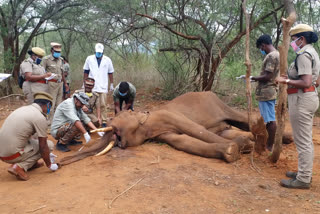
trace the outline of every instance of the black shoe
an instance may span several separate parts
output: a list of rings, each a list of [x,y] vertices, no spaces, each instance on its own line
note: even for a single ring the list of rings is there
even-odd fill
[[[288,171],[287,173],[286,171],[286,177],[293,178],[291,179],[296,179],[297,175],[297,172]],[[312,182],[312,178],[311,176],[310,185]]]
[[[56,145],[56,149],[63,152],[69,152],[70,150],[66,144],[63,144],[58,141]]]
[[[67,145],[73,146],[76,145],[81,145],[82,143],[82,141],[77,141],[73,139],[74,140],[69,141]]]
[[[305,183],[296,179],[289,179],[287,180],[283,179],[280,181],[280,185],[287,188],[300,189],[310,189],[310,183]]]
[[[297,173],[297,172],[288,171],[287,173],[286,171],[286,177],[294,179],[296,179]]]

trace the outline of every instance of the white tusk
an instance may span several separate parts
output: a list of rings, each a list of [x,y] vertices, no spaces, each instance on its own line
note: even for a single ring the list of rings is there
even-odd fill
[[[104,127],[106,128],[102,128],[91,130],[90,133],[101,132],[106,132],[111,131],[114,129],[111,127]]]
[[[98,156],[103,155],[109,151],[110,150],[111,150],[114,145],[115,142],[113,141],[111,141],[106,148],[94,156]]]

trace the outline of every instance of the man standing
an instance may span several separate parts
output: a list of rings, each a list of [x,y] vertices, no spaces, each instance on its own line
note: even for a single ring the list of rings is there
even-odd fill
[[[113,93],[113,97],[115,110],[115,114],[119,113],[122,109],[127,110],[130,109],[133,111],[133,105],[136,94],[136,89],[134,86],[134,85],[129,82],[121,82],[121,83],[117,85]],[[125,106],[122,108],[123,101],[124,103],[125,101]]]
[[[64,74],[68,87],[69,85],[69,90],[66,90],[65,86],[63,84],[63,100],[68,99],[66,98],[70,98],[70,87],[71,77],[70,77],[71,75],[70,66],[66,57],[62,56],[63,62]]]
[[[53,42],[49,44],[51,45],[51,55],[44,57],[43,62],[43,67],[45,68],[46,72],[50,72],[55,75],[53,78],[48,81],[49,90],[49,94],[53,97],[52,108],[51,112],[49,116],[49,124],[51,124],[56,107],[62,102],[63,94],[63,84],[68,92],[69,88],[63,74],[64,74],[63,61],[61,57],[61,44]]]
[[[24,80],[22,87],[25,97],[27,98],[28,104],[32,104],[34,100],[34,94],[37,92],[49,92],[47,83],[46,82],[45,78],[51,76],[50,72],[46,73],[45,69],[40,65],[42,58],[45,54],[44,50],[38,47],[33,47],[32,49],[27,52],[30,56],[30,57],[22,62],[20,66],[20,75],[24,78],[25,82]]]
[[[95,125],[91,122],[89,117],[84,113],[82,109],[84,105],[88,105],[89,98],[84,92],[74,93],[73,98],[69,98],[61,103],[57,108],[52,121],[51,130],[51,134],[57,141],[56,148],[60,151],[66,152],[70,151],[67,145],[75,145],[83,143],[73,139],[81,133],[83,134],[87,144],[91,139],[89,134],[82,123],[83,123],[92,129],[96,129]],[[104,133],[97,132],[101,137]]]
[[[52,99],[50,95],[44,92],[39,92],[34,94],[34,103],[30,105],[21,107],[17,109],[8,116],[0,130],[0,159],[5,162],[12,164],[8,169],[8,172],[14,175],[21,180],[28,180],[30,176],[26,175],[26,171],[40,167],[44,164],[37,161],[41,158],[43,159],[47,167],[54,171],[58,170],[58,165],[50,161],[50,157],[49,153],[53,150],[53,142],[47,140],[47,124],[46,117],[50,110]]]
[[[104,50],[104,46],[100,43],[95,44],[95,55],[88,56],[83,67],[84,71],[84,77],[83,81],[89,77],[95,79],[95,85],[92,91],[98,93],[101,112],[102,122],[102,126],[105,127],[107,119],[107,101],[108,85],[108,81],[110,81],[110,91],[113,91],[113,74],[114,70],[113,65],[111,59],[103,54]]]
[[[272,44],[271,36],[267,35],[261,35],[256,42],[256,47],[259,48],[262,54],[266,55],[264,59],[260,76],[252,77],[251,80],[258,81],[258,84],[256,88],[256,98],[259,102],[259,106],[260,112],[266,124],[267,131],[269,136],[267,142],[267,150],[272,151],[276,130],[275,108],[275,104],[277,95],[277,85],[274,79],[279,75],[280,63],[279,53]]]

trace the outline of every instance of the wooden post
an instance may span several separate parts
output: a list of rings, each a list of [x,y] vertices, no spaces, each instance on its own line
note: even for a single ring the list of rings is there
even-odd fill
[[[279,95],[277,105],[276,113],[277,127],[272,155],[271,154],[270,159],[274,164],[279,160],[280,154],[282,150],[282,138],[285,127],[285,119],[287,108],[287,91],[286,93],[287,85],[285,84],[279,84]],[[279,46],[280,60],[280,75],[286,75],[288,67],[287,60],[289,46],[290,40],[289,31],[293,24],[296,20],[296,13],[294,7],[293,0],[284,0],[285,9],[288,15],[286,19],[282,17],[281,21],[283,25],[283,43]]]

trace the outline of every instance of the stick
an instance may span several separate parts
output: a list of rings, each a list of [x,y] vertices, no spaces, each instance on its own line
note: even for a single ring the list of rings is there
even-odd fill
[[[20,94],[11,94],[6,96],[0,97],[0,100],[3,99],[13,96],[20,96],[24,97],[24,95]]]
[[[27,211],[27,213],[35,212],[36,211],[46,207],[46,205],[43,205],[35,209]]]
[[[142,178],[140,179],[134,184],[130,187],[121,193],[111,200],[108,207],[109,207],[110,210],[111,207],[113,202],[119,197],[128,191],[136,185],[145,178]]]

